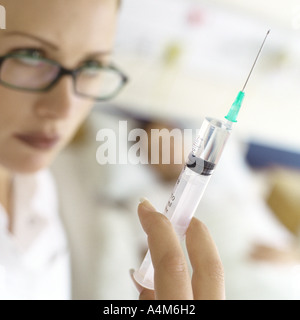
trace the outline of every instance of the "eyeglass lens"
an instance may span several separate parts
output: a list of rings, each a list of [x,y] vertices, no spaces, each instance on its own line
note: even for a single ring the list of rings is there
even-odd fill
[[[37,59],[24,56],[16,56],[14,57],[10,57],[6,59],[1,68],[1,72],[0,76],[2,81],[10,85],[17,87],[29,89],[42,89],[49,85],[57,75],[60,69],[57,65],[51,64],[40,59]]]

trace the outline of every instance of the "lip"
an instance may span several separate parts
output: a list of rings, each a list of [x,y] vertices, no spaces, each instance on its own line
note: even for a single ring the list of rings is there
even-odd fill
[[[51,149],[59,142],[60,138],[58,135],[48,135],[41,132],[34,132],[32,133],[20,134],[16,134],[15,136],[18,140],[27,145],[36,149],[43,150],[49,150]]]

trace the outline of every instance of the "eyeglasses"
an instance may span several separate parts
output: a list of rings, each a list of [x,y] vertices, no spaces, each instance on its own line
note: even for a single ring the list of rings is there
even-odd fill
[[[0,84],[13,89],[35,92],[45,92],[51,89],[63,76],[68,75],[72,77],[73,81],[74,91],[77,95],[99,101],[106,101],[114,97],[118,94],[128,81],[128,77],[114,65],[103,65],[99,62],[93,61],[88,61],[78,68],[73,70],[67,69],[63,67],[55,61],[37,55],[25,53],[12,53],[7,55],[0,57]]]

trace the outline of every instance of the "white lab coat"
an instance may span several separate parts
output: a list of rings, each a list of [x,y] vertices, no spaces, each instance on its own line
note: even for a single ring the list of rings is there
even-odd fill
[[[51,176],[48,171],[42,171],[33,175],[15,175],[13,182],[14,195],[13,202],[13,233],[8,232],[8,223],[7,214],[2,206],[0,206],[0,299],[10,300],[29,299],[37,300],[42,299],[70,299],[70,274],[69,255],[65,236],[58,213],[56,193],[55,187]]]

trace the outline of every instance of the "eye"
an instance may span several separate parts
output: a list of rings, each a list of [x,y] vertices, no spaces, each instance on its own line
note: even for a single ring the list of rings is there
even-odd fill
[[[84,62],[82,66],[80,67],[81,73],[83,73],[90,76],[97,75],[98,75],[101,70],[103,69],[103,65],[101,62],[93,60],[89,60],[89,61]]]
[[[90,68],[97,67],[101,67],[102,65],[103,64],[99,61],[95,60],[88,60],[84,62],[83,65],[85,67],[92,67]]]
[[[12,56],[17,62],[30,66],[39,66],[44,63],[43,61],[44,55],[40,50],[34,49],[20,49],[12,52]]]
[[[44,55],[42,51],[38,49],[32,48],[28,48],[26,49],[22,49],[14,50],[12,53],[18,54],[30,57],[39,59],[40,58],[44,57]]]

